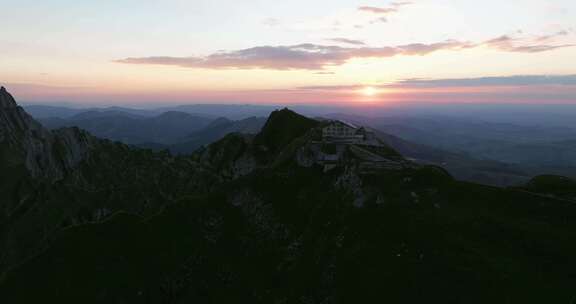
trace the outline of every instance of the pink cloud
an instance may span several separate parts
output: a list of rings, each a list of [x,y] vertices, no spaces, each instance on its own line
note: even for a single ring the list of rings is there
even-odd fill
[[[385,15],[398,12],[399,11],[401,7],[413,4],[412,2],[394,2],[389,5],[391,6],[384,7],[366,6],[362,6],[358,7],[358,10],[365,12],[376,14],[381,14]]]
[[[568,31],[563,30],[552,34],[525,38],[513,37],[508,35],[504,35],[484,42],[483,45],[496,49],[510,52],[533,53],[543,52],[562,48],[576,46],[573,44],[558,44],[552,43],[558,38],[569,35]]]
[[[367,44],[360,40],[349,39],[347,38],[334,38],[326,40],[329,41],[337,43],[353,45],[360,46],[366,45]]]
[[[312,44],[304,44],[288,46],[264,46],[229,52],[221,52],[202,57],[168,57],[164,56],[120,59],[115,62],[130,64],[145,64],[168,65],[195,68],[218,69],[260,69],[283,70],[321,70],[327,67],[342,65],[354,58],[387,58],[402,55],[410,56],[419,55],[425,55],[442,50],[455,50],[473,47],[469,43],[456,41],[445,41],[431,44],[414,44],[386,47],[361,47],[353,48]]]
[[[331,39],[335,42],[357,45],[356,47],[346,47],[333,45],[303,44],[284,46],[261,46],[235,51],[223,51],[204,56],[178,57],[161,56],[141,57],[134,57],[116,60],[117,63],[134,64],[148,64],[210,69],[257,69],[280,70],[322,70],[328,67],[344,65],[350,60],[358,58],[388,58],[396,56],[421,56],[444,50],[456,51],[480,47],[485,47],[506,52],[527,53],[537,53],[575,46],[574,44],[554,43],[557,38],[565,36],[564,32],[559,32],[552,35],[524,38],[517,38],[506,35],[477,43],[455,40],[448,40],[431,44],[417,43],[394,46],[372,47],[362,45],[362,41],[340,38]]]
[[[388,22],[388,18],[390,15],[398,13],[402,7],[413,4],[412,2],[394,2],[389,5],[390,6],[384,7],[366,6],[362,6],[358,7],[358,10],[366,13],[378,15],[378,17],[369,22],[369,24],[386,23]]]

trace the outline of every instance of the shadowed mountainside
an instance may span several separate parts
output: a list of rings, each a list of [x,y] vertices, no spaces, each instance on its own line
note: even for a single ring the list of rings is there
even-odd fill
[[[537,180],[525,189],[506,189],[456,181],[441,167],[421,165],[406,159],[383,141],[374,147],[353,143],[336,143],[324,140],[321,131],[327,122],[312,120],[286,109],[273,112],[260,132],[255,135],[231,134],[187,157],[178,157],[137,149],[88,136],[93,143],[81,158],[53,180],[30,174],[25,161],[33,149],[13,150],[11,156],[0,159],[1,166],[20,171],[21,175],[1,178],[3,276],[0,282],[0,299],[12,303],[231,303],[370,303],[379,302],[402,303],[570,303],[576,278],[576,205],[569,198],[538,192],[549,189],[547,178]],[[21,128],[6,130],[5,126],[21,114],[4,92],[0,114],[2,147],[16,147],[31,140],[37,132],[58,138],[57,132],[48,132],[31,120],[22,120]],[[51,161],[56,151],[45,150],[46,142],[35,143]],[[29,206],[16,212],[10,203]],[[74,150],[74,142],[65,149]],[[563,190],[569,183],[560,182]]]

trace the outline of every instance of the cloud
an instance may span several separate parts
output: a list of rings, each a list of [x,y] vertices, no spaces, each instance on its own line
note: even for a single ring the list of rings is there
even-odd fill
[[[545,85],[576,85],[576,75],[517,75],[515,76],[485,77],[473,78],[440,79],[409,79],[401,81],[395,84],[395,86],[426,87],[466,87],[489,86],[522,86]]]
[[[330,39],[327,39],[327,41],[329,41],[337,43],[347,44],[360,46],[361,45],[366,45],[363,41],[351,39],[343,38],[334,38]]]
[[[399,9],[392,7],[388,7],[384,8],[367,6],[362,6],[357,9],[361,11],[368,12],[378,14],[387,14],[391,13],[399,11],[397,10]]]
[[[561,30],[552,34],[539,36],[535,38],[534,37],[534,41],[539,42],[543,42],[552,40],[556,38],[570,35],[570,31],[568,30]]]
[[[394,2],[389,5],[390,6],[384,7],[366,6],[362,6],[358,7],[359,11],[377,15],[379,16],[375,19],[372,19],[368,24],[386,23],[388,22],[388,18],[390,15],[398,13],[400,11],[401,7],[413,4],[412,2]]]
[[[567,31],[559,31],[559,32],[549,35],[540,36],[528,38],[519,38],[506,35],[501,36],[484,42],[483,45],[492,48],[510,52],[533,53],[544,52],[562,48],[576,46],[573,44],[549,44],[554,40],[559,37],[565,36],[569,34]]]
[[[353,48],[337,46],[310,44],[304,44],[288,46],[262,46],[236,51],[215,53],[204,57],[172,57],[162,56],[120,59],[115,62],[130,64],[150,64],[176,66],[192,68],[221,69],[259,69],[282,70],[321,70],[327,67],[342,65],[354,58],[387,58],[402,55],[412,56],[417,55],[425,55],[442,50],[455,50],[472,47],[468,43],[451,40],[432,44],[413,44],[385,47],[361,47]]]
[[[365,12],[371,13],[375,14],[386,15],[393,13],[397,13],[400,9],[401,7],[413,4],[412,2],[394,2],[389,5],[391,6],[384,7],[366,6],[362,6],[358,7],[358,10]]]
[[[278,19],[274,18],[268,18],[264,20],[263,19],[262,24],[263,24],[270,27],[275,27],[280,25],[281,23],[282,22]]]
[[[576,86],[576,75],[515,75],[511,76],[502,76],[488,77],[466,78],[432,79],[407,79],[392,83],[373,86],[380,88],[410,88],[414,89],[423,88],[443,88],[466,87],[510,87],[545,86]],[[363,85],[337,85],[335,86],[310,86],[300,87],[297,89],[306,90],[345,91],[357,90],[365,86]]]
[[[329,67],[340,66],[353,59],[364,58],[388,58],[398,56],[424,56],[438,51],[449,50],[455,51],[483,47],[506,52],[525,53],[538,53],[563,48],[576,46],[575,44],[553,43],[557,38],[568,35],[561,31],[551,35],[522,38],[506,35],[476,43],[454,40],[449,40],[429,44],[417,43],[395,46],[371,47],[364,45],[362,41],[334,37],[333,42],[355,45],[354,47],[348,47],[333,45],[303,44],[284,46],[260,46],[241,50],[217,52],[206,56],[176,57],[161,56],[128,58],[118,60],[114,62],[129,64],[148,64],[210,69],[257,69],[280,70],[322,70]]]
[[[295,89],[300,90],[306,90],[317,91],[315,90],[324,91],[349,91],[358,90],[365,87],[365,85],[326,85],[324,86],[306,86],[298,87]],[[382,88],[387,86],[385,85],[381,85],[377,86],[371,85],[374,87]]]
[[[369,24],[374,25],[372,24],[382,23],[386,23],[388,22],[388,18],[386,17],[380,17],[375,19],[374,19],[369,22]]]

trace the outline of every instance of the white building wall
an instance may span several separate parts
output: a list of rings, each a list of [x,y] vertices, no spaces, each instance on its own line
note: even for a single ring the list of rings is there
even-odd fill
[[[339,122],[334,122],[329,125],[323,129],[323,136],[326,137],[352,137],[354,136],[357,129],[351,127]]]

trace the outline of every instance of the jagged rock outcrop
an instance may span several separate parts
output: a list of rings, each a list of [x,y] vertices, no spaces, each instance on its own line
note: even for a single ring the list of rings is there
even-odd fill
[[[17,106],[15,101],[13,97],[9,94],[5,88],[6,87],[0,87],[0,107],[3,108],[10,108],[15,107]]]
[[[32,177],[44,179],[50,181],[55,181],[63,178],[65,174],[76,167],[98,143],[97,139],[85,132],[76,128],[62,129],[51,133],[36,121],[18,105],[10,93],[3,86],[0,90],[0,141],[13,159],[20,159],[24,164]]]
[[[205,176],[203,171],[197,170],[194,162],[184,158],[175,158],[167,154],[135,149],[123,144],[99,139],[78,128],[65,128],[49,131],[44,128],[20,107],[3,87],[0,91],[0,278],[5,270],[36,254],[61,228],[79,224],[99,222],[106,219],[108,215],[121,210],[148,216],[156,213],[185,193],[192,193],[213,183],[209,176]]]

